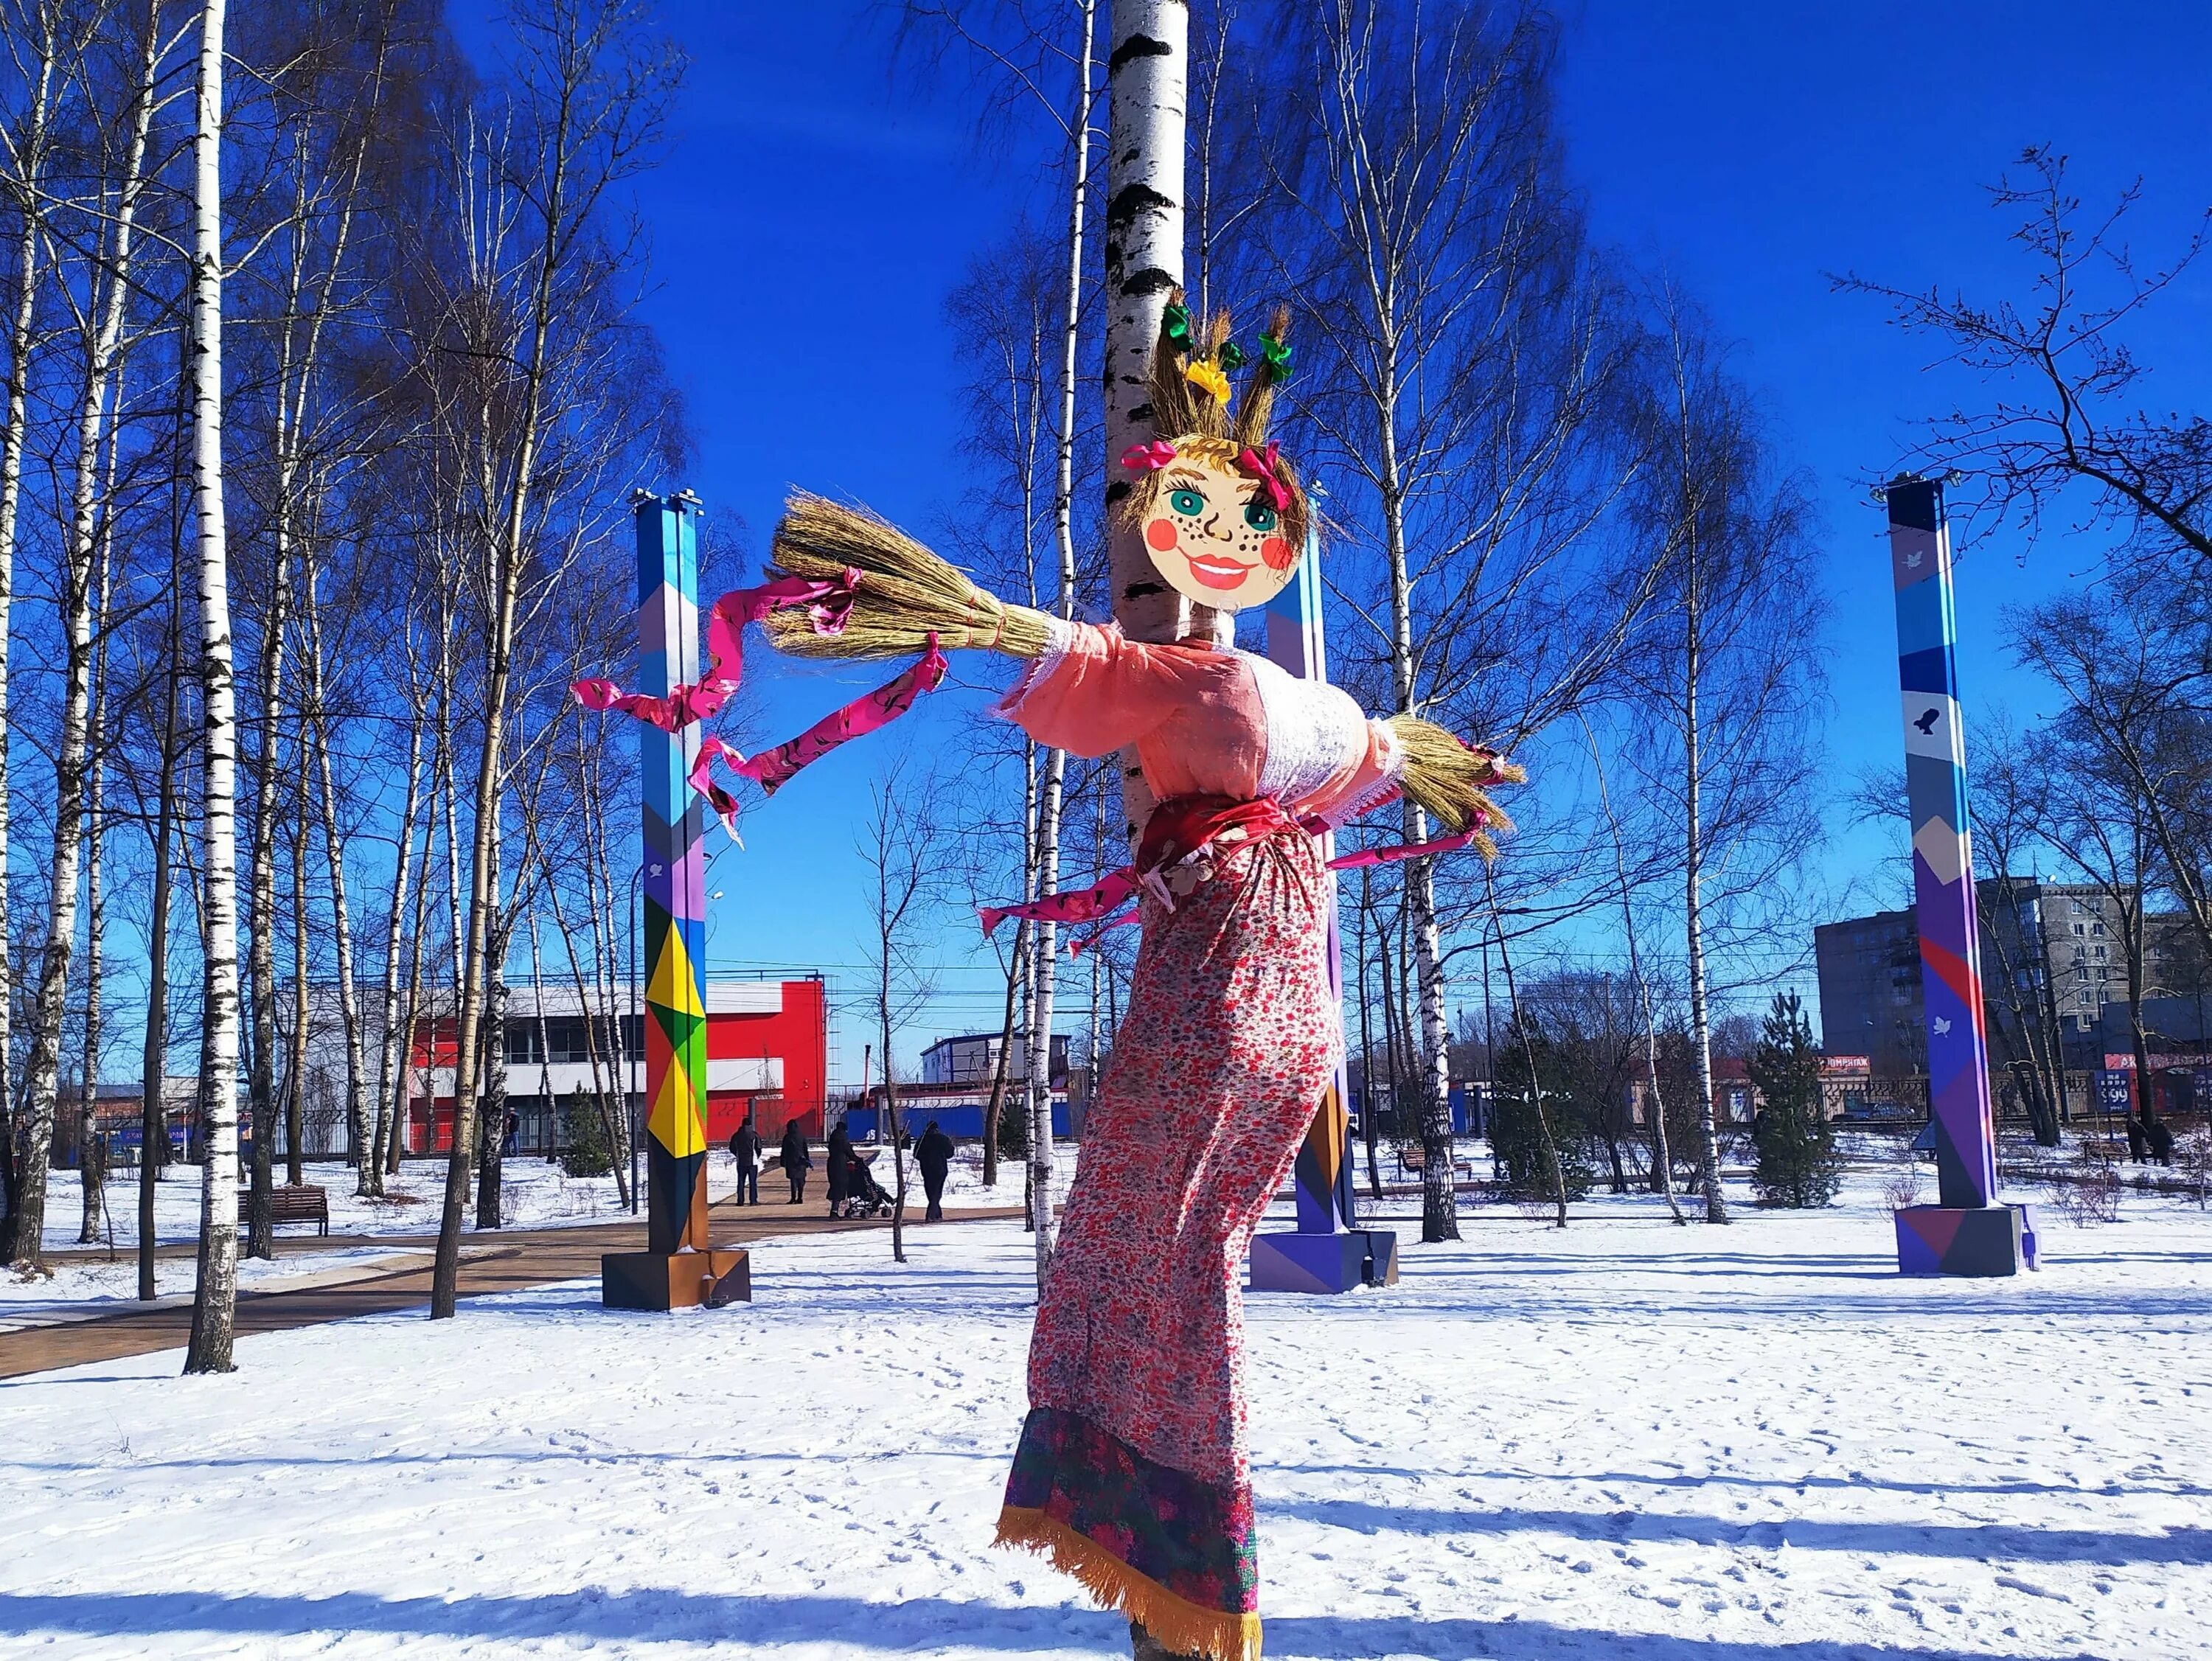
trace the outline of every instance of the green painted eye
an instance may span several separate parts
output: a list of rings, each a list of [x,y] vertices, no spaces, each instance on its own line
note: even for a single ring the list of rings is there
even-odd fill
[[[1178,488],[1170,494],[1170,505],[1176,513],[1194,517],[1203,513],[1206,506],[1206,500],[1201,493],[1194,488]]]
[[[1244,508],[1244,517],[1247,523],[1255,530],[1263,532],[1273,531],[1278,525],[1278,517],[1275,508],[1267,504],[1254,501]]]

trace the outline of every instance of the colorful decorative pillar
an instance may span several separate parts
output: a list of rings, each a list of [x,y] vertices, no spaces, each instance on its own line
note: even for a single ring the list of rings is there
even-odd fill
[[[1358,1230],[1345,1069],[1340,1060],[1296,1160],[1293,1175],[1297,1222],[1296,1233],[1255,1235],[1250,1257],[1254,1289],[1334,1294],[1363,1285],[1395,1284],[1397,1276],[1395,1233]],[[1327,680],[1317,540],[1311,533],[1297,573],[1266,609],[1267,655],[1273,662],[1301,678]],[[1326,950],[1333,1008],[1342,1008],[1340,946],[1332,873]]]
[[[1915,894],[1927,1036],[1929,1094],[1939,1176],[1939,1203],[1903,1209],[1894,1214],[1900,1270],[1910,1275],[2010,1276],[2035,1263],[2027,1208],[1998,1203],[1996,1149],[1979,960],[1979,936],[1967,814],[1967,787],[1956,676],[1956,627],[1950,546],[1940,481],[1902,474],[1886,488],[1896,609]]]
[[[689,782],[700,738],[696,723],[672,735],[640,720],[643,941],[647,1251],[602,1258],[603,1302],[610,1307],[665,1309],[750,1299],[747,1253],[710,1246],[708,1234],[706,1120],[705,840],[709,810]],[[696,529],[699,500],[686,491],[665,499],[641,491],[634,498],[639,567],[639,690],[660,697],[700,676]]]

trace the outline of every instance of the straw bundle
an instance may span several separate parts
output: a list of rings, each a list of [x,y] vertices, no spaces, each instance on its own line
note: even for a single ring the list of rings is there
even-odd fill
[[[1498,851],[1491,833],[1510,832],[1513,825],[1486,792],[1485,785],[1525,783],[1526,771],[1484,750],[1468,748],[1446,729],[1408,714],[1389,716],[1387,724],[1405,754],[1405,767],[1399,782],[1402,792],[1453,834],[1480,825],[1473,844],[1486,859],[1495,859]]]
[[[773,614],[766,624],[775,649],[796,656],[845,658],[890,658],[924,651],[933,633],[943,649],[994,649],[1017,658],[1035,658],[1046,649],[1046,615],[1027,608],[1006,604],[972,583],[966,575],[881,518],[805,492],[795,492],[772,538],[772,558],[778,568],[795,575],[836,580],[850,567],[863,573],[848,621],[837,635],[819,634],[804,609]]]

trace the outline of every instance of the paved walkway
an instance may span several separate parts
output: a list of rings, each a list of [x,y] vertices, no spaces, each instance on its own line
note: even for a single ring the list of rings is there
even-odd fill
[[[468,1234],[458,1290],[465,1298],[598,1276],[601,1253],[645,1249],[645,1226],[641,1222]],[[188,1342],[192,1311],[190,1298],[0,1335],[0,1379],[181,1348]],[[402,1265],[380,1264],[335,1282],[327,1275],[293,1288],[240,1294],[235,1330],[240,1337],[428,1305],[432,1273],[428,1258],[410,1258]],[[819,1215],[778,1215],[776,1207],[737,1207],[725,1203],[712,1207],[714,1242],[740,1246],[770,1238],[890,1228],[888,1221],[836,1221]],[[349,1244],[376,1244],[403,1251],[434,1245],[434,1235],[313,1239],[316,1249]],[[952,1222],[1020,1216],[1019,1207],[947,1209]]]

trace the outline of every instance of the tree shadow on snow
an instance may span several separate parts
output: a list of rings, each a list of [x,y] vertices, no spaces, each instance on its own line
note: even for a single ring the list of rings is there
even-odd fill
[[[1707,1473],[1544,1472],[1485,1470],[1454,1471],[1383,1465],[1281,1462],[1255,1467],[1293,1480],[1306,1474],[1394,1478],[1423,1482],[1441,1479],[1459,1482],[1528,1482],[1684,1488],[1735,1488],[1874,1490],[1929,1495],[2002,1494],[2060,1494],[2081,1498],[2212,1498],[2212,1488],[2184,1482],[2153,1482],[2136,1487],[2110,1482],[2092,1484],[2027,1480],[1964,1481],[1911,1481],[1861,1476],[1755,1476],[1727,1472]],[[1261,1515],[1282,1508],[1272,1498],[1262,1500]]]
[[[1600,1512],[1507,1508],[1489,1511],[1398,1507],[1348,1499],[1276,1501],[1266,1506],[1266,1515],[1292,1517],[1364,1534],[1395,1532],[1419,1535],[1543,1531],[1601,1543],[1680,1543],[1756,1549],[1826,1549],[1872,1556],[1936,1556],[1984,1561],[2085,1562],[2117,1567],[2137,1564],[2212,1565],[2212,1530],[2185,1526],[2154,1535],[1973,1524],[1928,1525],[1808,1519],[1737,1524],[1708,1517],[1620,1511]]]
[[[611,1640],[633,1647],[660,1642],[741,1646],[832,1643],[849,1651],[927,1652],[942,1647],[1023,1654],[1127,1655],[1127,1628],[1118,1616],[1066,1604],[1015,1607],[928,1597],[890,1603],[821,1595],[739,1595],[644,1588],[507,1597],[381,1598],[354,1592],[318,1597],[191,1593],[0,1595],[0,1636],[64,1636],[145,1640],[166,1634],[216,1634],[244,1639],[362,1633],[412,1639],[460,1640]],[[1826,1641],[1767,1645],[1706,1641],[1692,1634],[1633,1634],[1570,1628],[1540,1621],[1293,1616],[1266,1620],[1267,1648],[1279,1661],[1343,1661],[1358,1656],[1418,1654],[1436,1660],[1604,1658],[1608,1661],[1863,1661],[1866,1645]],[[1882,1648],[1884,1661],[1971,1661],[1961,1652]]]

